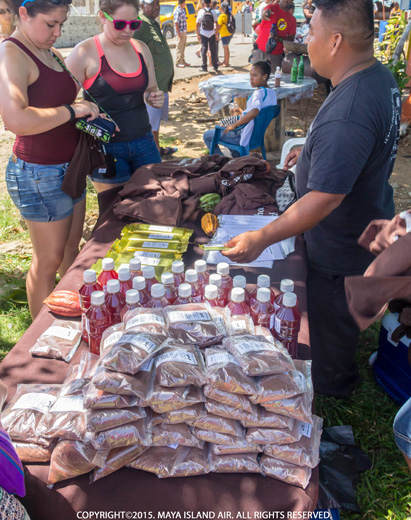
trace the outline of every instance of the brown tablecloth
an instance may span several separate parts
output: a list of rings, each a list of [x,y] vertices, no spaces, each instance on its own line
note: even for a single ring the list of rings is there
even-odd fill
[[[155,520],[161,517],[160,512],[172,513],[168,518],[190,518],[186,512],[192,512],[191,518],[196,518],[197,512],[209,512],[208,518],[247,519],[259,518],[254,513],[268,511],[314,511],[318,494],[318,468],[314,469],[311,481],[305,490],[260,475],[238,474],[210,474],[198,477],[162,479],[146,472],[125,468],[89,486],[87,475],[59,483],[51,490],[47,488],[48,465],[25,465],[27,495],[23,501],[32,520],[72,520],[78,518],[101,518],[97,516],[88,516],[91,511],[124,512],[112,518],[133,518]],[[8,388],[8,400],[14,395],[18,383],[62,383],[69,365],[61,361],[38,358],[32,358],[28,351],[42,332],[49,326],[55,317],[44,307],[37,318],[0,365],[0,377]],[[99,258],[104,257],[114,240],[118,238],[125,223],[114,219],[110,206],[116,195],[116,189],[100,195],[99,201],[102,215],[92,236],[81,252],[70,270],[59,284],[58,289],[78,290],[82,283],[82,273]],[[284,261],[275,262],[273,270],[253,271],[233,270],[233,274],[246,274],[248,282],[253,283],[261,272],[271,275],[274,287],[278,289],[280,280],[286,277],[294,280],[302,317],[300,339],[300,357],[309,358],[309,347],[305,284],[306,272],[303,242],[299,238],[296,242],[296,251]],[[195,248],[184,256],[187,267],[198,257],[199,249]],[[70,363],[77,363],[81,352],[88,347],[84,343]],[[195,228],[195,236],[200,237],[202,232]],[[219,516],[219,512],[233,515]]]

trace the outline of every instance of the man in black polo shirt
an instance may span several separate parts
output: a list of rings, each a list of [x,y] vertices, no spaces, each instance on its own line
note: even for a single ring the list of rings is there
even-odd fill
[[[276,220],[258,231],[242,234],[227,243],[232,249],[223,254],[238,262],[254,260],[268,245],[304,232],[308,261],[307,291],[314,388],[317,393],[339,397],[351,395],[358,379],[358,371],[354,358],[359,335],[359,331],[347,309],[344,287],[345,276],[363,273],[374,257],[357,244],[357,239],[371,220],[380,218],[391,219],[394,215],[393,191],[388,183],[398,148],[400,117],[400,95],[397,84],[389,71],[373,57],[374,24],[372,0],[317,0],[307,40],[310,59],[313,67],[319,74],[331,80],[332,89],[309,129],[304,147],[291,152],[285,160],[286,169],[297,163],[296,174],[298,201]]]

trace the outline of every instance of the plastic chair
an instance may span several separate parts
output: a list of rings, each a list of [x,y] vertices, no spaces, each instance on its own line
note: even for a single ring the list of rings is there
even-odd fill
[[[306,138],[291,138],[285,142],[282,148],[281,157],[280,162],[276,167],[282,170],[284,166],[284,162],[286,157],[293,147],[304,145]],[[295,165],[294,167],[290,169],[290,170],[294,172]]]
[[[229,143],[224,141],[224,135],[221,134],[225,127],[219,126],[215,126],[215,133],[210,150],[210,156],[214,153],[216,145],[220,144],[232,150],[239,152],[241,157],[249,155],[250,151],[257,148],[261,148],[261,153],[264,159],[266,159],[266,155],[264,143],[264,136],[268,126],[273,119],[279,114],[280,110],[279,105],[274,105],[261,109],[258,115],[254,120],[254,128],[248,145],[244,146]],[[247,125],[242,125],[236,129],[241,130]]]

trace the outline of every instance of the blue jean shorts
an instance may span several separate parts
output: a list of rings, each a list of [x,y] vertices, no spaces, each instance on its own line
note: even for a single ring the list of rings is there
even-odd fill
[[[69,163],[53,165],[40,165],[23,161],[13,155],[9,160],[6,170],[6,182],[8,193],[24,219],[37,222],[49,222],[61,220],[73,214],[73,206],[85,198],[86,190],[79,199],[73,199],[61,190],[63,179]]]
[[[232,35],[229,36],[221,37],[221,40],[223,47],[226,46],[228,46],[231,41],[232,37]]]
[[[409,399],[400,409],[395,417],[393,426],[394,436],[395,441],[399,449],[406,457],[411,458],[411,399]]]
[[[92,180],[96,182],[110,184],[123,184],[128,181],[135,170],[144,165],[159,163],[161,162],[161,157],[153,136],[152,131],[145,135],[132,141],[118,142],[105,144],[104,147],[106,154],[106,158],[107,168],[100,168],[93,171]]]

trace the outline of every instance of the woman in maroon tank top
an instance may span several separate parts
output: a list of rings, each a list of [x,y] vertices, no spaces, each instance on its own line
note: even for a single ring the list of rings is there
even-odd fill
[[[76,256],[81,236],[85,210],[84,196],[75,201],[60,189],[67,168],[76,148],[79,134],[75,127],[75,119],[89,115],[91,120],[98,116],[97,106],[87,101],[75,102],[77,90],[74,82],[51,55],[50,50],[61,33],[61,28],[67,17],[70,0],[14,0],[14,9],[18,17],[18,27],[11,37],[0,44],[0,113],[6,127],[17,136],[6,171],[6,181],[9,194],[26,222],[33,245],[32,261],[26,281],[30,310],[33,318],[39,313],[43,301],[53,290],[57,271],[62,277]]]

